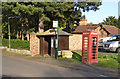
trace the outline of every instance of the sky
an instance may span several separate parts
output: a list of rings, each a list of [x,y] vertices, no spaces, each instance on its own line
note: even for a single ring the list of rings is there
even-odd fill
[[[118,13],[118,0],[109,0],[109,1],[108,0],[104,0],[102,1],[102,5],[99,8],[101,8],[95,12],[95,11],[83,12],[83,14],[82,15],[85,15],[87,20],[88,20],[88,23],[92,22],[92,23],[97,24],[103,22],[103,19],[107,18],[108,16],[115,16],[116,18],[118,18],[118,14],[120,14],[120,12]],[[119,6],[120,7],[120,5]],[[120,4],[120,3],[119,3]],[[120,9],[120,8],[119,8]]]

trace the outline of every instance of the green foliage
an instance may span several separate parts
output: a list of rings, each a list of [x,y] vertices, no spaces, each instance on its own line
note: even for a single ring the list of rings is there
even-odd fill
[[[99,54],[98,57],[98,63],[93,63],[93,65],[101,66],[106,67],[114,68],[118,68],[119,66],[120,57],[120,53],[116,54],[118,55],[107,55]],[[73,52],[73,54],[72,59],[63,58],[59,58],[62,60],[74,62],[78,62],[81,63],[82,61],[82,53],[80,52]],[[87,63],[86,62],[86,64],[87,64]]]
[[[37,32],[41,20],[42,21],[46,24],[43,25],[45,26],[44,29],[47,30],[51,28],[52,28],[52,24],[53,20],[58,20],[59,22],[59,28],[67,28],[71,32],[74,27],[73,28],[73,23],[75,20],[78,21],[81,19],[82,12],[92,10],[97,11],[95,10],[99,10],[99,6],[101,5],[101,2],[91,2],[93,3],[87,2],[78,2],[77,8],[78,6],[79,8],[74,10],[75,5],[74,2],[3,2],[2,5],[2,9],[3,17],[2,15],[3,20],[3,24],[6,22],[8,22],[8,17],[15,16],[20,16],[20,18],[18,19],[12,19],[14,18],[10,19],[11,33],[11,35],[16,36],[16,32],[18,31],[22,31],[22,33],[26,34],[27,32],[32,30],[33,31]],[[5,29],[7,26],[7,25],[3,25],[6,26],[3,29],[4,36],[6,31]],[[26,18],[28,21],[28,26],[30,27],[26,27]],[[20,26],[23,24],[23,27]]]
[[[2,25],[2,30],[4,33],[4,34],[8,32],[7,29],[7,27],[6,27],[8,24],[8,22],[4,22]]]
[[[115,26],[120,28],[118,25],[119,21],[118,23],[118,19],[115,18],[115,16],[110,16],[104,20],[102,20],[104,21],[100,24],[109,25]]]
[[[11,39],[10,41],[11,43],[11,48],[22,49],[28,49],[29,51],[30,47],[30,41],[24,40]],[[9,39],[2,39],[2,46],[5,46],[9,47]]]
[[[105,67],[118,68],[119,63],[118,62],[118,55],[105,55],[99,54],[98,57],[98,63],[94,63],[93,65],[104,66]]]
[[[98,58],[103,59],[111,59],[109,58],[113,59],[116,59],[117,60],[118,55],[104,55],[100,54],[99,53]]]
[[[110,58],[108,59],[97,59],[99,60],[98,63],[94,63],[94,65],[96,65],[106,67],[114,68],[118,68],[118,61],[114,59]]]
[[[120,17],[119,15],[118,22],[118,28],[120,28]]]
[[[46,17],[43,13],[43,17],[40,18],[41,21],[50,21],[50,18]]]
[[[120,53],[118,53],[117,56],[117,58],[116,58],[119,63],[120,63]]]

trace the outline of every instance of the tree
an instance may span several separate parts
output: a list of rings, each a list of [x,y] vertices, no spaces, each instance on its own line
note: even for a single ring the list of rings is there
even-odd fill
[[[4,34],[7,39],[8,35],[8,17],[14,16],[14,13],[10,10],[12,10],[12,5],[10,5],[10,3],[7,4],[3,2],[2,5],[2,28],[3,36]],[[11,27],[14,28],[16,27],[12,26],[16,24],[15,20],[13,23],[13,19],[10,19],[10,23]],[[15,31],[14,32],[12,28],[11,30],[10,34],[11,32],[11,36],[15,36],[14,33],[15,35]],[[17,29],[14,29],[14,31],[15,30]],[[11,24],[11,22],[12,22],[12,23]]]
[[[119,15],[118,22],[118,28],[120,28],[120,17]]]
[[[32,29],[28,27],[28,22],[25,21],[29,19],[30,20],[31,20],[30,16],[31,18],[30,14],[31,15],[34,13],[30,10],[34,9],[33,10],[37,11],[36,8],[35,8],[31,6],[27,6],[23,5],[26,4],[26,5],[28,4],[21,2],[23,3],[13,2],[9,2],[7,3],[3,3],[3,19],[5,19],[6,17],[6,20],[8,16],[9,18],[9,14],[11,16],[20,16],[20,18],[18,22],[16,23],[19,24],[15,26],[15,24],[14,27],[16,27],[16,29],[15,33],[17,30],[17,38],[18,36],[19,31],[18,33],[19,30],[20,32],[20,36],[23,40],[24,38],[24,34],[27,34],[28,32],[28,30]],[[17,22],[12,22],[12,24],[10,25],[12,25]],[[13,27],[13,26],[10,26],[13,28],[10,28],[15,30]],[[4,17],[5,15],[5,18]],[[7,20],[6,21],[7,23]]]
[[[104,20],[103,21],[101,24],[110,25],[118,27],[118,19],[115,18],[115,16],[110,16]]]
[[[73,24],[74,20],[79,21],[81,17],[82,11],[86,11],[93,10],[95,11],[99,9],[98,7],[101,5],[101,2],[91,2],[93,3],[87,2],[78,2],[78,4],[77,5],[72,2],[6,2],[2,4],[3,6],[3,19],[4,19],[3,23],[7,22],[7,21],[6,17],[13,16],[19,16],[21,17],[18,22],[17,20],[17,26],[16,23],[15,24],[14,19],[11,25],[16,28],[13,28],[14,31],[10,33],[16,34],[14,33],[19,33],[16,31],[20,31],[23,34],[27,34],[29,32],[33,31],[37,32],[38,31],[40,32],[41,29],[39,28],[44,28],[44,30],[46,30],[52,28],[52,24],[53,20],[58,20],[59,22],[59,28],[64,28],[69,27],[70,32],[73,27],[74,29]],[[78,8],[73,8],[76,6]],[[6,25],[5,27],[7,27]]]
[[[19,12],[21,9],[22,14],[24,12],[30,15],[34,15],[36,13],[38,17],[39,15],[39,20],[38,29],[40,33],[40,28],[44,28],[45,23],[44,25],[45,22],[49,23],[45,26],[45,30],[46,30],[52,27],[53,26],[49,26],[49,27],[47,26],[51,24],[53,20],[58,20],[59,22],[59,26],[62,27],[66,27],[66,25],[71,27],[72,29],[73,23],[74,19],[75,20],[79,21],[81,16],[82,10],[81,12],[82,8],[84,12],[85,11],[94,10],[95,11],[99,9],[98,6],[102,5],[101,4],[101,2],[94,2],[92,3],[88,2],[90,3],[84,2],[85,3],[79,2],[77,6],[80,9],[75,9],[75,11],[73,10],[75,5],[73,2],[28,2],[30,3],[26,2],[27,3],[23,2],[21,3],[17,3],[17,5],[14,9],[13,11],[18,14],[19,13],[21,12]]]
[[[102,5],[101,4],[101,2],[91,3],[83,2],[85,3],[81,2],[77,2],[79,3],[77,5],[72,2],[67,3],[69,2],[65,2],[61,3],[51,3],[48,5],[47,3],[46,8],[46,12],[44,12],[48,14],[46,14],[49,19],[50,17],[50,21],[52,24],[52,20],[58,20],[59,22],[59,27],[63,29],[66,28],[68,28],[69,32],[70,31],[74,28],[73,25],[74,20],[75,21],[79,22],[81,18],[82,13],[82,9],[84,11],[94,10],[95,11],[99,9],[98,6]],[[74,6],[76,6],[75,10],[74,7]]]

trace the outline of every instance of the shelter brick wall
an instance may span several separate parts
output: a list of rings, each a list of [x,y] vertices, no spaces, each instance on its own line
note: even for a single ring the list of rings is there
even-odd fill
[[[31,33],[30,36],[30,47],[31,55],[34,56],[39,55],[39,48],[40,50],[39,46],[40,48],[39,44],[39,40],[40,40],[36,35],[36,33]]]
[[[72,34],[72,36],[69,36],[69,50],[73,51],[77,51],[82,50],[82,34]]]

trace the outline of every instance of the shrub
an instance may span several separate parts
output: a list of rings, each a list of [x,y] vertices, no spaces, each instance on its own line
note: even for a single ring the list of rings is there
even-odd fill
[[[28,49],[29,51],[30,47],[30,41],[26,40],[20,40],[16,39],[12,39],[10,40],[11,46],[11,48],[24,49]],[[9,39],[2,39],[2,46],[6,46],[9,47]]]

